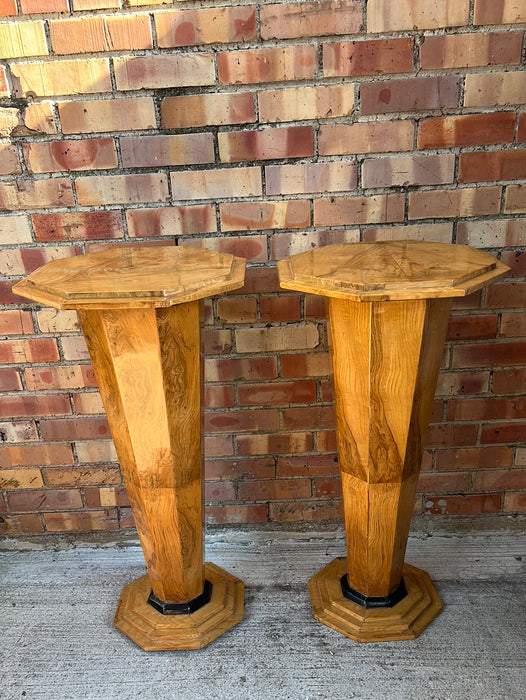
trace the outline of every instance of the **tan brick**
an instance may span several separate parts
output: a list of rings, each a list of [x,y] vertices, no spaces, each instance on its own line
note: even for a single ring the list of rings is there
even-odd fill
[[[174,135],[163,135],[132,137],[124,137],[120,139],[122,163],[124,167],[153,167],[167,165],[180,165],[210,163],[214,161],[214,152],[213,135],[209,133],[195,133],[197,134]]]
[[[522,23],[526,22],[526,7],[522,0],[475,0],[474,7],[474,16],[473,23],[476,25],[505,24]]]
[[[238,353],[275,352],[315,348],[319,343],[318,329],[316,325],[307,323],[299,325],[289,325],[282,327],[235,329],[236,348]]]
[[[521,32],[513,32],[486,34],[476,33],[441,36],[430,36],[425,38],[420,49],[421,64],[423,69],[452,68],[493,65],[498,64],[511,65],[520,63],[523,36]]]
[[[408,239],[433,241],[445,243],[452,243],[453,239],[453,223],[439,223],[436,224],[401,225],[399,226],[391,225],[384,227],[368,228],[363,231],[363,241],[396,240],[404,240]]]
[[[86,512],[56,513],[46,513],[43,515],[47,532],[97,531],[104,530],[115,530],[119,528],[117,508],[98,511]]]
[[[28,104],[26,108],[21,110],[19,118],[22,126],[35,132],[46,134],[53,134],[57,133],[52,104],[49,102],[43,102],[41,103],[34,103]]]
[[[114,141],[110,138],[104,139],[92,139],[68,141],[40,142],[29,143],[23,145],[24,157],[29,173],[55,172],[77,170],[84,170],[107,169],[117,167],[117,158]]]
[[[4,490],[13,490],[33,488],[38,488],[43,486],[42,476],[40,470],[36,468],[28,468],[24,469],[4,469],[0,470],[0,488]]]
[[[201,126],[250,123],[255,121],[254,99],[252,93],[246,92],[239,93],[223,93],[179,96],[165,98],[161,105],[161,123],[163,128],[174,129]]]
[[[74,465],[74,458],[71,445],[33,445],[13,446],[0,448],[0,467],[18,467],[33,466],[56,465]]]
[[[413,70],[413,40],[409,38],[389,39],[335,43],[323,45],[323,72],[326,77],[373,75],[381,74],[409,72]]]
[[[261,35],[263,39],[279,39],[350,34],[358,32],[362,21],[360,2],[356,1],[335,0],[335,1],[328,0],[324,2],[309,2],[262,5],[260,9],[260,15]]]
[[[51,20],[49,24],[51,41],[53,49],[56,54],[73,54],[129,50],[151,49],[153,45],[148,14],[134,14],[133,15],[97,16],[85,16],[81,18]]]
[[[281,228],[303,228],[310,225],[310,203],[305,200],[297,200],[272,202],[267,200],[263,202],[249,202],[245,203],[237,202],[220,204],[221,231],[258,230]]]
[[[77,179],[75,183],[79,204],[86,205],[150,202],[163,202],[169,200],[168,184],[165,174],[149,173],[151,174],[140,174],[105,176],[90,176]]]
[[[339,226],[349,224],[378,223],[392,221],[402,221],[404,217],[404,196],[397,194],[390,195],[380,195],[365,197],[348,197],[314,200],[314,225]]]
[[[33,215],[31,218],[36,241],[43,242],[73,241],[123,238],[123,230],[121,213],[117,211],[97,211],[95,212],[81,212],[58,214],[51,214]]]
[[[217,317],[219,321],[246,323],[247,322],[252,322],[257,320],[257,306],[255,298],[224,297],[217,300]]]
[[[21,97],[31,94],[39,96],[71,95],[89,93],[110,92],[112,88],[109,71],[109,59],[90,59],[89,61],[83,60],[58,60],[42,63],[25,63],[13,64],[11,68],[15,95]]]
[[[418,148],[438,148],[503,143],[509,143],[513,142],[515,122],[515,112],[498,112],[487,114],[479,114],[431,118],[422,120],[418,125]]]
[[[60,345],[62,349],[62,355],[66,361],[81,361],[89,359],[89,354],[83,336],[64,336],[60,338]]]
[[[452,153],[443,155],[394,157],[371,159],[366,159],[362,166],[362,184],[364,188],[390,187],[395,186],[448,184],[454,181],[455,157]]]
[[[463,244],[471,245],[477,248],[496,248],[512,246],[522,246],[526,245],[526,220],[520,219],[488,219],[479,221],[459,222],[457,226],[457,242]]]
[[[159,207],[152,209],[137,209],[125,211],[129,235],[133,237],[149,237],[183,235],[189,235],[197,233],[206,233],[215,232],[217,228],[214,205],[210,204],[203,205],[172,207]]]
[[[282,432],[277,434],[264,434],[240,435],[236,440],[238,448],[238,454],[243,456],[254,455],[259,455],[296,454],[312,450],[313,442],[313,437],[311,432],[294,432],[288,433]],[[270,488],[276,488],[272,486],[277,481],[268,481]],[[275,496],[279,498],[279,491]],[[247,485],[252,482],[246,482]]]
[[[83,101],[59,102],[58,107],[63,132],[68,134],[81,133],[106,132],[156,128],[155,108],[151,97],[129,98],[125,100],[117,99]]]
[[[24,373],[27,389],[30,391],[40,391],[44,390],[90,388],[96,387],[96,381],[92,367],[88,365],[77,365],[73,366],[53,367],[39,367],[26,369]]]
[[[329,162],[325,163],[316,163],[293,165],[270,165],[265,167],[266,194],[270,195],[283,194],[302,194],[322,192],[334,192],[350,190],[356,188],[357,178],[356,164],[347,162]]]
[[[256,10],[254,5],[247,6],[206,8],[155,13],[154,18],[159,48],[166,48],[182,46],[249,41],[256,39]]]
[[[73,397],[75,414],[80,415],[104,414],[104,408],[101,396],[98,392],[83,392],[85,393],[74,394]]]
[[[465,79],[464,106],[479,106],[521,104],[526,101],[526,72],[522,71],[510,72],[471,74],[467,75]]]
[[[356,123],[351,125],[337,124],[320,125],[318,144],[320,155],[329,155],[388,152],[395,151],[407,151],[413,149],[414,129],[414,122],[411,120],[387,121],[363,123]]]
[[[0,250],[0,274],[7,276],[22,276],[34,271],[39,267],[52,260],[65,258],[73,256],[81,252],[78,247],[62,246],[63,247],[29,248]]]
[[[347,228],[344,230],[311,232],[277,233],[272,236],[271,241],[271,258],[275,260],[280,260],[289,256],[311,250],[316,247],[337,243],[352,242],[360,242],[360,232],[358,228]]]
[[[116,83],[118,90],[135,90],[147,88],[157,88],[180,87],[213,85],[215,81],[213,55],[205,53],[190,53],[186,54],[138,56],[118,58],[114,59]]]
[[[459,78],[454,75],[444,75],[446,76],[416,77],[398,80],[374,81],[376,82],[362,84],[360,91],[361,101],[361,114],[370,115],[397,112],[441,110],[448,107],[457,107]]]
[[[49,308],[43,308],[37,311],[37,323],[39,328],[42,333],[48,333],[53,334],[79,332],[80,328],[76,311],[70,310],[60,310]]]
[[[171,172],[171,180],[173,197],[176,200],[215,199],[237,197],[257,196],[262,194],[261,169],[257,167],[242,167],[208,170]]]
[[[13,21],[13,22],[0,24],[0,55],[4,59],[34,56],[42,56],[49,54],[47,46],[43,21],[27,21],[23,22]]]
[[[504,209],[505,213],[526,213],[526,185],[510,185],[506,188]]]
[[[93,440],[95,441],[75,442],[75,448],[77,453],[78,459],[80,463],[96,463],[117,462],[117,457],[116,452],[112,441],[101,441]]]
[[[19,124],[19,111],[14,108],[0,108],[0,137],[6,137],[10,136],[13,131]]]
[[[314,134],[311,126],[271,128],[259,130],[218,133],[220,155],[222,162],[231,162],[265,160],[279,158],[295,158],[313,156],[314,152]]]
[[[317,52],[315,46],[287,46],[283,47],[262,48],[223,52],[217,53],[217,61],[219,81],[224,84],[249,84],[290,80],[313,79],[317,69]]]
[[[497,214],[500,208],[501,187],[479,187],[454,190],[444,190],[413,192],[409,193],[409,219],[463,217],[477,216]]]
[[[21,179],[14,183],[0,183],[0,209],[12,210],[27,209],[37,209],[51,207],[73,207],[74,203],[70,180],[62,178],[31,181]]]
[[[394,2],[387,0],[368,0],[367,7],[367,32],[374,33],[404,30],[442,28],[467,25],[469,20],[469,0],[457,0],[453,3],[439,2],[429,2],[429,0],[406,0],[402,3]]]
[[[0,175],[5,175],[18,174],[22,171],[18,157],[18,150],[15,144],[0,144]]]
[[[0,432],[2,435],[2,442],[5,443],[34,442],[39,440],[35,422],[34,420],[18,421],[11,421],[6,421],[0,422]]]
[[[258,94],[260,120],[267,123],[332,118],[349,115],[352,111],[354,106],[354,85],[335,85],[328,86],[280,89],[263,91]]]
[[[117,9],[121,7],[119,0],[70,0],[72,9],[76,12],[83,10],[113,9]],[[128,5],[130,6],[134,6],[142,3],[137,3],[132,0],[129,0]],[[153,0],[146,4],[156,4]]]
[[[32,240],[31,231],[29,225],[29,219],[25,216],[9,215],[0,217],[0,227],[2,232],[1,236],[0,245],[17,245],[31,242]]]

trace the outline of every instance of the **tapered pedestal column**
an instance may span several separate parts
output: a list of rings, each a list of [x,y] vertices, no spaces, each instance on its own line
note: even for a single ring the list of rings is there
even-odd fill
[[[49,263],[17,285],[14,292],[59,308],[76,308],[91,357],[108,418],[149,574],[124,587],[115,618],[115,626],[146,650],[201,648],[238,622],[243,614],[243,583],[212,564],[203,564],[202,424],[202,381],[200,339],[200,299],[207,296],[243,285],[244,260],[206,251],[173,247],[117,250]]]
[[[315,618],[357,641],[383,641],[414,638],[429,624],[443,607],[427,573],[403,563],[419,472],[453,297],[465,295],[505,274],[508,269],[487,254],[466,247],[410,241],[384,243],[332,245],[292,257],[278,264],[281,286],[328,296],[339,457],[348,557],[335,560],[310,580],[309,585]]]

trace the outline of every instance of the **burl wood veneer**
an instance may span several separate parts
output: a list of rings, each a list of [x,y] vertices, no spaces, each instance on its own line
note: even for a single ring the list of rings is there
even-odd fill
[[[310,580],[309,585],[315,618],[356,641],[381,641],[415,638],[443,608],[427,573],[403,563],[417,483],[453,298],[464,296],[503,276],[509,269],[488,254],[465,246],[416,241],[333,244],[278,262],[281,287],[328,297],[339,458],[343,497],[347,558],[336,559]]]
[[[17,294],[59,309],[77,310],[99,385],[149,574],[124,587],[115,617],[115,626],[146,650],[200,648],[240,621],[243,614],[243,582],[217,567],[203,562],[202,428],[202,359],[200,337],[200,307],[202,298],[237,288],[243,285],[245,261],[230,255],[183,247],[121,248],[50,262],[13,287]]]

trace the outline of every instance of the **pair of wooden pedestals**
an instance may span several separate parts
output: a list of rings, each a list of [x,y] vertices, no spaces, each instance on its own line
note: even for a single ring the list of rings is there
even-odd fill
[[[123,247],[49,263],[13,287],[16,294],[56,308],[77,310],[99,385],[149,573],[123,589],[115,617],[115,626],[145,650],[192,649],[204,646],[240,621],[243,615],[243,582],[211,563],[203,563],[202,430],[202,365],[200,314],[202,299],[243,286],[245,261],[234,256],[186,247]],[[412,507],[453,297],[467,295],[504,275],[509,269],[486,253],[463,246],[412,241],[328,245],[278,262],[281,287],[328,297],[339,456],[348,557],[336,559],[308,581],[315,618],[357,642],[414,639],[443,608],[428,574],[404,563]]]

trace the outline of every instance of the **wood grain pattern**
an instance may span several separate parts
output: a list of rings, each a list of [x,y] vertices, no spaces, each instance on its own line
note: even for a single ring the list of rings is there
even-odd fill
[[[410,240],[363,243],[333,244],[299,254],[278,262],[278,269],[281,287],[332,297],[344,298],[357,301],[377,301],[451,297],[464,296],[503,276],[510,269],[487,253],[467,246]]]

